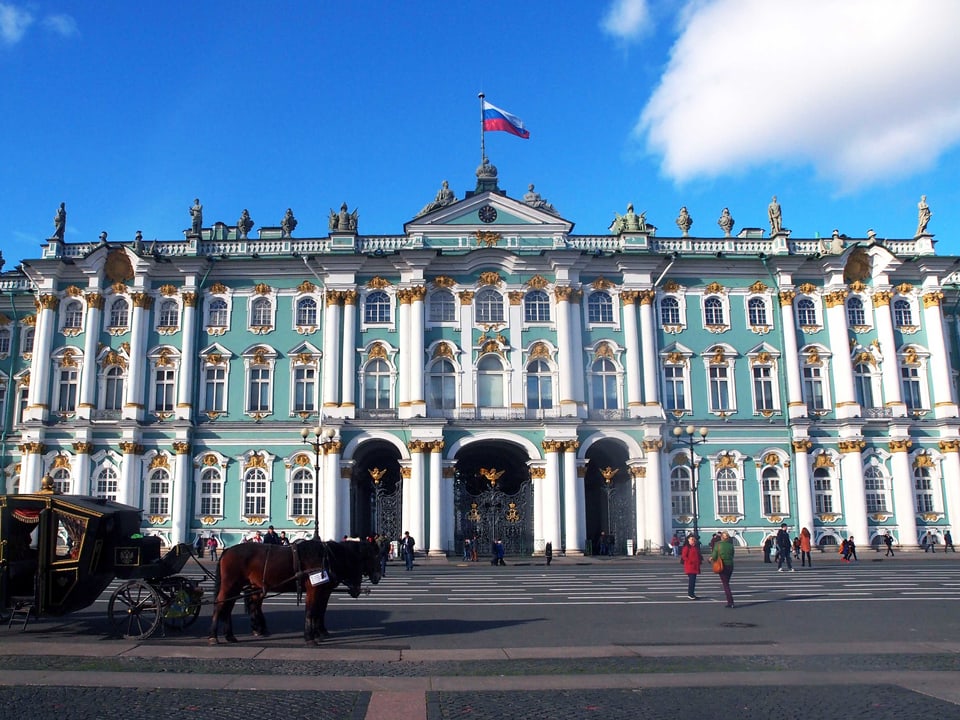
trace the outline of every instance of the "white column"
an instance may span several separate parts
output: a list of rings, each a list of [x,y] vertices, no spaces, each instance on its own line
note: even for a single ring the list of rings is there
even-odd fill
[[[38,492],[41,486],[42,466],[42,455],[45,449],[43,443],[29,441],[18,446],[22,455],[19,488],[19,494],[30,494]]]
[[[574,352],[572,356],[574,379],[572,391],[579,410],[583,410],[584,417],[586,413],[586,380],[584,370],[584,351],[582,335],[582,312],[581,303],[583,296],[582,290],[575,290],[571,296],[570,307],[570,339]]]
[[[580,444],[575,439],[563,443],[563,457],[564,508],[566,547],[566,554],[582,555],[585,536],[585,501],[584,482],[583,478],[577,476],[576,451]]]
[[[628,462],[628,470],[633,488],[635,505],[634,512],[636,524],[634,530],[635,545],[634,552],[638,553],[644,549],[644,542],[648,535],[648,520],[645,513],[646,501],[644,494],[646,492],[645,483],[646,467],[637,463],[637,458],[631,458]]]
[[[559,459],[558,455],[562,447],[562,441],[544,440],[543,445],[546,455],[546,474],[544,479],[542,507],[543,511],[543,535],[545,542],[551,542],[556,553],[565,545],[561,542],[560,523],[559,480]]]
[[[77,441],[73,443],[73,448],[76,453],[73,463],[72,473],[74,480],[72,487],[72,493],[80,495],[92,495],[90,483],[91,470],[90,465],[90,455],[94,445],[88,441]]]
[[[829,292],[825,299],[830,348],[833,356],[831,364],[835,397],[835,413],[838,418],[859,417],[860,409],[855,394],[848,327],[847,322],[845,302],[848,292],[844,289]]]
[[[643,381],[643,392],[645,405],[656,406],[660,403],[659,391],[660,368],[657,355],[656,326],[653,308],[655,293],[652,289],[639,293],[640,307],[640,326],[642,353]]]
[[[35,330],[33,357],[35,361],[31,363],[31,376],[28,394],[28,405],[25,414],[27,420],[46,420],[49,414],[51,371],[51,363],[46,361],[51,357],[53,337],[56,327],[55,311],[59,304],[58,296],[51,294],[41,294],[36,301],[38,309]],[[36,481],[39,490],[39,476]],[[87,362],[91,361],[88,357]]]
[[[324,490],[323,518],[321,532],[321,538],[339,541],[349,532],[348,524],[343,522],[341,505],[344,503],[342,489],[342,482],[340,476],[340,456],[341,444],[339,440],[335,440],[323,446],[322,467],[321,473]]]
[[[357,308],[358,294],[354,289],[343,293],[344,306],[343,311],[343,337],[341,368],[341,406],[344,410],[344,416],[355,417],[356,393],[357,380],[356,373],[356,362],[357,350],[356,346],[357,326]]]
[[[175,415],[177,420],[191,420],[193,413],[193,393],[195,378],[197,355],[197,332],[196,334],[198,294],[195,290],[182,293],[182,299],[184,308],[183,319],[180,367],[178,381],[178,394]]]
[[[87,308],[85,326],[84,349],[84,362],[81,375],[79,398],[77,409],[77,415],[79,419],[89,420],[96,405],[97,375],[97,354],[104,298],[99,292],[90,292],[85,297]]]
[[[143,447],[138,443],[131,441],[123,441],[118,445],[123,453],[121,464],[118,486],[117,502],[142,508],[142,499],[141,494],[142,486],[140,468]]]
[[[811,538],[814,530],[814,510],[813,491],[811,479],[809,452],[812,447],[812,442],[808,439],[793,440],[794,459],[793,464],[795,480],[797,504],[796,513],[798,523],[801,528],[806,527],[811,533]]]
[[[864,545],[869,541],[868,534],[867,516],[861,451],[865,445],[865,441],[859,438],[838,441],[839,449],[842,454],[840,478],[844,506],[843,513],[848,535],[855,535],[855,543]]]
[[[936,418],[957,417],[958,410],[953,389],[954,384],[950,367],[950,361],[943,332],[944,321],[940,305],[943,294],[939,291],[925,293],[922,297],[924,308],[923,314],[928,348],[930,355],[930,382],[933,392],[933,402],[934,414]]]
[[[340,331],[339,333],[340,320],[339,303],[341,299],[341,292],[329,290],[325,294],[325,306],[323,336],[323,354],[322,363],[323,373],[322,396],[321,404],[324,409],[338,407],[339,403],[338,392],[338,367],[341,357],[339,346]]]
[[[471,291],[463,291],[459,293],[460,303],[460,347],[462,351],[460,358],[461,373],[460,402],[461,407],[472,409],[476,407],[474,374],[475,370],[472,332],[473,322],[473,299],[475,294]]]
[[[806,405],[803,399],[799,355],[793,306],[796,293],[792,290],[785,290],[780,292],[779,296],[781,308],[781,320],[783,327],[784,356],[782,360],[784,366],[781,371],[785,371],[787,379],[787,392],[788,414],[791,419],[806,417],[807,413]]]
[[[146,358],[148,325],[149,320],[148,311],[152,306],[152,298],[144,292],[136,292],[131,295],[133,308],[131,323],[130,363],[126,391],[126,400],[122,412],[122,419],[127,420],[143,420],[145,408],[145,394],[148,381],[146,376],[149,364]]]
[[[576,416],[577,412],[574,384],[575,353],[582,353],[582,348],[573,347],[570,314],[571,297],[574,291],[571,287],[556,287],[554,293],[556,305],[555,309],[557,349],[558,356],[564,360],[559,365],[558,391],[559,389],[558,406],[561,416]]]
[[[893,417],[905,417],[907,413],[902,397],[897,356],[897,345],[894,334],[890,306],[891,292],[885,290],[875,292],[872,298],[877,335],[882,355],[881,374],[885,407],[890,408]]]
[[[638,291],[624,290],[620,294],[622,317],[622,324],[624,335],[626,373],[627,395],[627,407],[631,417],[639,416],[639,409],[642,405],[642,397],[640,376],[641,356],[638,334],[636,302],[638,295]]]
[[[508,327],[512,329],[512,337],[518,339],[511,343],[512,347],[508,350],[508,356],[511,368],[510,385],[508,396],[511,400],[511,406],[518,409],[523,410],[526,405],[526,393],[524,383],[524,364],[527,359],[524,352],[525,348],[519,346],[523,325],[523,292],[509,292],[509,302]]]
[[[429,524],[430,528],[429,537],[429,555],[446,556],[447,539],[445,536],[443,518],[446,507],[443,489],[443,479],[441,475],[441,450],[443,446],[442,441],[437,442],[428,442],[424,444],[424,449],[429,452]]]
[[[944,487],[946,518],[955,536],[960,526],[960,453],[960,442],[955,437],[939,441],[939,448],[942,454],[942,483]]]
[[[538,462],[530,466],[530,476],[533,483],[533,515],[535,552],[542,554],[545,550],[545,543],[549,541],[544,534],[544,523],[543,498],[545,490],[546,474],[546,467],[544,462]],[[554,551],[559,554],[560,546],[554,546]]]
[[[917,547],[919,543],[916,518],[916,507],[913,474],[908,453],[911,442],[907,437],[898,439],[890,439],[889,446],[891,453],[890,467],[892,478],[893,509],[899,530],[899,543],[905,547]],[[900,428],[901,432],[907,428]]]
[[[408,343],[400,342],[401,346],[406,344],[409,349],[410,377],[410,416],[422,415],[426,417],[426,405],[424,397],[424,378],[425,356],[424,318],[426,287],[418,286],[411,289],[410,294],[411,299],[410,308],[410,336],[401,335],[401,338],[408,339]]]
[[[425,550],[429,541],[425,536],[426,528],[424,513],[424,491],[425,483],[424,470],[425,466],[422,446],[418,445],[419,441],[413,441],[409,444],[411,456],[409,486],[410,492],[403,497],[406,502],[409,494],[409,508],[410,517],[408,530],[417,542],[417,549]]]
[[[444,543],[449,546],[452,553],[456,555],[457,549],[453,546],[455,534],[454,479],[454,464],[445,462],[442,455],[443,441],[436,441],[435,445],[441,449],[435,451],[436,458],[431,458],[431,473],[435,467],[434,462],[440,469],[441,475],[443,503],[441,513],[444,529]]]
[[[189,501],[193,484],[191,454],[191,444],[186,441],[177,441],[172,444],[176,455],[172,486],[171,521],[171,543],[188,542],[188,534],[190,525],[188,515]]]
[[[398,321],[398,337],[400,337],[398,359],[398,402],[399,418],[411,418],[410,408],[411,398],[411,382],[413,354],[422,352],[422,347],[412,347],[411,298],[413,293],[409,290],[399,290],[398,295],[399,302]],[[418,542],[426,543],[426,538],[415,534],[411,528],[411,533]],[[409,338],[411,342],[405,342]]]
[[[644,493],[637,492],[639,505],[641,496],[645,502],[644,513],[646,528],[646,535],[642,536],[638,535],[638,542],[645,547],[646,541],[650,541],[651,551],[658,552],[665,542],[665,522],[669,523],[671,510],[669,502],[664,503],[661,451],[663,446],[663,441],[659,438],[643,440],[643,448],[646,458],[646,475],[643,483]]]

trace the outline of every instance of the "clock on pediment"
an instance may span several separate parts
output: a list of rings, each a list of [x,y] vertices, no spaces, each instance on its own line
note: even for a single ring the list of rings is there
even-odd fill
[[[480,220],[485,223],[493,223],[497,218],[497,211],[493,206],[487,205],[479,209],[478,215]]]

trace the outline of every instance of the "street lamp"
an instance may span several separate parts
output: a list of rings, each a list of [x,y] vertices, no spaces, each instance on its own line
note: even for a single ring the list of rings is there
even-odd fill
[[[675,426],[672,432],[678,441],[687,443],[688,447],[691,476],[693,518],[694,522],[694,534],[697,544],[700,544],[698,517],[699,463],[694,464],[694,446],[701,443],[705,442],[709,431],[707,427],[701,427],[698,431],[692,424],[685,427]],[[696,433],[700,435],[699,439],[695,438]]]
[[[314,523],[314,529],[313,540],[319,540],[319,517],[318,513],[319,503],[319,487],[321,475],[321,457],[324,446],[332,442],[336,431],[332,428],[324,429],[319,425],[312,429],[303,426],[300,432],[303,443],[310,446],[313,450],[315,455],[315,462],[314,467],[315,471],[313,499]],[[313,440],[309,439],[313,433]]]

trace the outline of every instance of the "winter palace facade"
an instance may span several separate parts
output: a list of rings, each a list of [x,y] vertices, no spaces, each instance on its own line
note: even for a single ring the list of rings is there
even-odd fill
[[[957,412],[958,258],[937,256],[923,216],[915,237],[798,239],[781,226],[779,204],[770,203],[770,229],[736,229],[726,210],[713,237],[690,235],[692,219],[682,208],[673,234],[660,232],[630,205],[603,236],[583,236],[532,188],[518,199],[500,189],[496,169],[485,160],[476,173],[476,188],[458,199],[447,185],[395,236],[364,236],[347,205],[330,214],[327,235],[303,237],[290,210],[277,227],[254,228],[246,210],[236,224],[203,224],[199,201],[184,239],[65,242],[60,212],[55,233],[34,257],[0,275],[0,406],[2,413],[0,456],[7,493],[37,491],[45,481],[62,492],[108,497],[144,509],[144,532],[172,543],[214,535],[229,546],[273,525],[293,537],[411,533],[425,553],[459,554],[464,538],[477,538],[482,551],[498,538],[515,554],[594,552],[602,531],[616,552],[658,552],[674,533],[728,531],[740,545],[757,546],[784,521],[795,535],[805,526],[821,546],[855,535],[858,545],[876,544],[887,531],[903,547],[916,547],[928,532],[940,540],[960,516],[960,419]]]

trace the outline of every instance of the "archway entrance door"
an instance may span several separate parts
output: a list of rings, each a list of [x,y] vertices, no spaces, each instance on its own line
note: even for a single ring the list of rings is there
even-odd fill
[[[514,445],[495,442],[482,442],[469,445],[458,454],[454,480],[455,526],[455,541],[458,550],[462,551],[464,538],[476,538],[478,554],[490,557],[493,543],[499,538],[503,543],[507,555],[528,555],[533,553],[533,490],[525,453]]]
[[[351,484],[351,510],[350,527],[353,535],[364,537],[380,534],[394,541],[403,535],[402,520],[402,485],[398,451],[394,446],[383,442],[372,442],[361,446],[355,459]]]
[[[636,548],[636,514],[635,485],[626,465],[627,450],[616,441],[601,441],[587,451],[588,464],[584,480],[587,536],[593,554],[601,554],[604,545],[609,554],[626,554],[627,539],[632,539]]]

